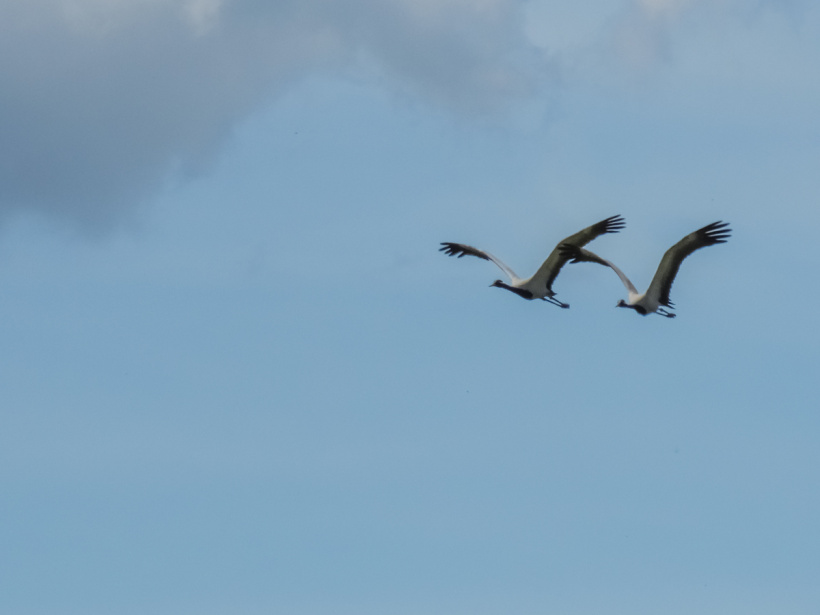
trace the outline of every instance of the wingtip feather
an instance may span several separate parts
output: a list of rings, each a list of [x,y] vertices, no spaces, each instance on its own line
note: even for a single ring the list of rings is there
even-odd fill
[[[626,225],[625,220],[620,214],[609,217],[610,218],[604,219],[605,225],[604,233],[615,233],[620,231],[624,229]]]

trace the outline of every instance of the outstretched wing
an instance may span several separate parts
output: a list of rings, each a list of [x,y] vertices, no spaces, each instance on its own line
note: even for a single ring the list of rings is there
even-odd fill
[[[616,233],[625,228],[625,221],[623,217],[619,215],[615,215],[601,221],[586,228],[581,231],[562,240],[559,244],[568,244],[583,247],[601,235],[608,233]]]
[[[569,244],[560,244],[558,249],[565,258],[573,263],[582,262],[593,262],[611,268],[619,277],[629,293],[638,294],[637,290],[625,274],[613,263],[588,250]]]
[[[457,256],[459,259],[465,255],[470,255],[490,261],[496,264],[508,277],[512,282],[519,279],[513,270],[500,260],[489,253],[465,244],[446,242],[441,242],[442,247],[438,250],[450,256]]]
[[[576,246],[581,248],[602,234],[618,232],[625,227],[625,222],[622,216],[615,215],[590,226],[566,238],[556,246],[532,278],[536,284],[544,283],[547,289],[551,292],[553,283],[562,268],[570,259],[562,254],[559,246],[564,244]]]
[[[670,296],[671,288],[683,260],[698,249],[721,243],[725,243],[730,236],[731,230],[728,223],[720,221],[708,225],[688,235],[669,249],[664,255],[647,291],[648,296],[657,296],[660,304],[671,307]]]

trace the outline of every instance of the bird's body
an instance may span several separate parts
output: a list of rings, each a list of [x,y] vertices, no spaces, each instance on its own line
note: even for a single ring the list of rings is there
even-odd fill
[[[621,300],[615,306],[632,309],[642,315],[657,313],[672,319],[676,315],[664,308],[674,309],[674,305],[670,299],[671,288],[683,260],[695,251],[704,247],[726,242],[731,232],[727,223],[718,221],[689,234],[666,251],[648,288],[644,293],[640,293],[624,273],[613,263],[589,251],[570,244],[562,244],[559,248],[562,254],[573,262],[594,262],[611,268],[619,277],[627,290],[627,301]]]
[[[557,246],[539,268],[531,277],[523,279],[516,275],[512,269],[490,253],[464,244],[442,242],[440,250],[448,255],[460,257],[470,255],[494,262],[509,278],[509,284],[497,279],[491,286],[506,289],[528,300],[542,299],[563,308],[569,308],[568,304],[563,303],[554,298],[556,294],[552,289],[552,285],[560,270],[572,257],[565,256]],[[583,246],[602,234],[619,232],[625,225],[623,218],[616,215],[601,221],[563,240],[559,245]]]

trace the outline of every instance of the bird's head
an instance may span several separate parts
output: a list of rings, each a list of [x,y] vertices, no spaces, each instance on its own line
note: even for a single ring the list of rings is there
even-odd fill
[[[501,281],[503,280],[497,279],[499,280],[495,280],[490,286],[491,287],[497,287],[504,288],[505,284]]]
[[[620,299],[616,305],[615,307],[621,307],[625,308],[630,307],[623,299]]]

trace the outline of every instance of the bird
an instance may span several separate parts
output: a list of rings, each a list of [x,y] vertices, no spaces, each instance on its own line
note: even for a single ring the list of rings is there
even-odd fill
[[[563,255],[559,249],[560,245],[584,246],[602,234],[620,232],[625,226],[625,220],[619,215],[614,215],[590,226],[577,233],[566,238],[556,246],[534,275],[525,279],[519,278],[514,271],[500,260],[488,252],[463,244],[442,241],[439,250],[450,256],[462,257],[467,254],[494,262],[509,277],[509,284],[498,279],[489,286],[508,290],[527,300],[541,299],[562,308],[569,308],[569,304],[564,303],[555,298],[556,293],[552,289],[552,285],[560,270],[571,257]]]
[[[677,315],[664,308],[674,309],[674,305],[670,300],[670,290],[683,260],[698,249],[726,242],[730,236],[731,230],[727,222],[717,221],[689,234],[666,251],[646,292],[640,293],[623,272],[611,262],[587,250],[568,242],[559,246],[560,253],[572,263],[583,262],[593,262],[609,267],[618,275],[628,292],[628,300],[618,300],[616,307],[629,308],[644,316],[655,313],[672,319]]]

